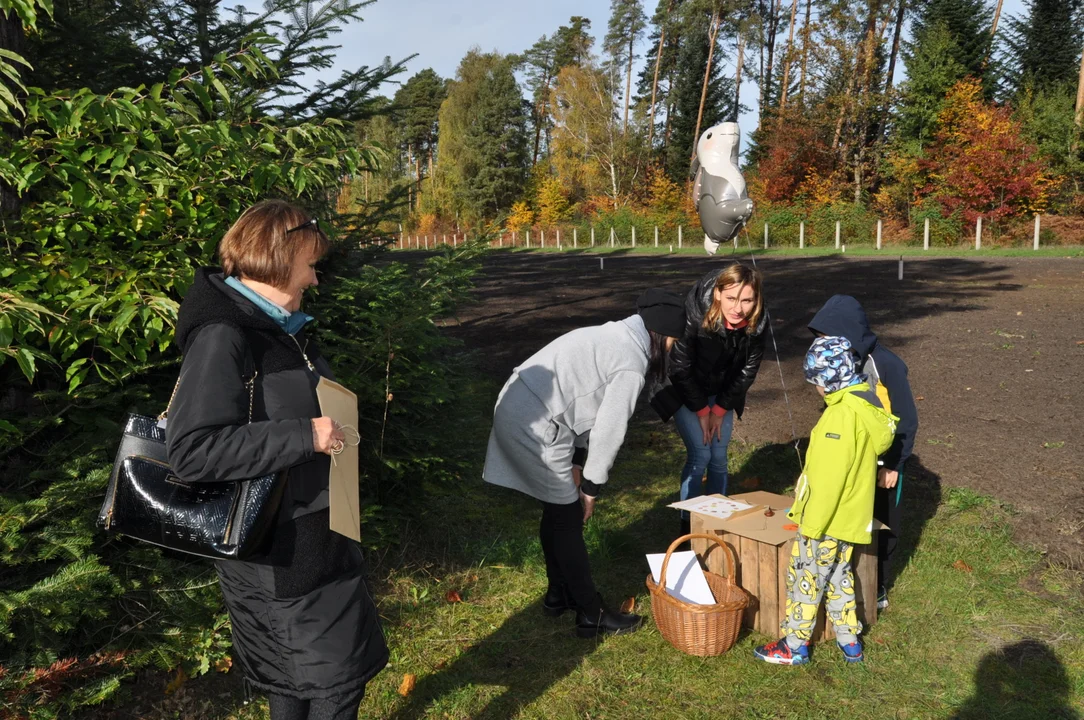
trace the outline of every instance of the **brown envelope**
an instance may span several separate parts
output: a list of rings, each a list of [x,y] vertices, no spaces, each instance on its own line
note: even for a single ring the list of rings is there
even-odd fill
[[[330,529],[356,541],[360,541],[359,462],[359,451],[357,446],[347,442],[340,454],[332,456],[329,484]],[[317,387],[317,394],[322,415],[330,417],[342,426],[358,429],[358,408],[356,395],[341,385],[322,376]]]

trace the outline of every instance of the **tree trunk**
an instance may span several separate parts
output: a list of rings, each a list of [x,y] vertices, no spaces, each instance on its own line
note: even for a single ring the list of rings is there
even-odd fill
[[[669,19],[669,14],[672,8],[673,0],[670,0],[667,7],[667,11],[660,26],[660,35],[654,72],[652,88],[652,96],[649,115],[649,127],[648,148],[651,149],[655,124],[655,112],[659,73],[664,46],[666,24]]]
[[[1075,121],[1078,128],[1084,127],[1084,53],[1082,55],[1078,78],[1078,85],[1075,109]]]
[[[695,132],[693,138],[693,147],[691,157],[695,158],[696,152],[696,146],[698,142],[708,84],[711,72],[713,57],[717,37],[721,24],[721,18],[717,10],[712,15],[712,26],[710,34],[709,46],[709,50],[702,87],[702,91],[699,106]]]
[[[764,0],[758,0],[758,8],[761,21],[758,25],[759,35],[759,57],[758,80],[759,95],[758,100],[759,112],[762,116],[765,105],[767,83],[765,77],[765,50],[766,44],[765,40],[766,10],[764,4]]]
[[[992,38],[995,37],[1003,4],[1003,0],[998,0],[997,3],[990,33]]]
[[[878,139],[883,139],[886,127],[890,104],[890,96],[893,86],[893,76],[901,40],[902,27],[905,20],[906,0],[899,0],[899,6],[897,12],[893,41],[885,84],[885,106],[882,110],[877,135]]]
[[[5,13],[0,12],[0,49],[8,51],[22,56],[25,36],[21,21],[12,9]],[[16,191],[4,183],[0,181],[0,220],[17,217],[21,206],[21,200]],[[0,151],[6,156],[10,148],[9,142],[16,139],[22,135],[21,127],[9,126],[5,133],[0,133]],[[19,100],[23,99],[19,90],[11,85],[7,85]]]
[[[736,65],[735,96],[734,103],[734,109],[732,121],[737,123],[740,112],[740,94],[742,70],[744,55],[744,35],[739,29],[738,40],[738,55]]]
[[[788,40],[784,56],[784,71],[781,90],[780,111],[780,117],[785,109],[789,90],[789,74],[791,63],[791,57],[798,0],[793,0],[790,18],[790,23]]]
[[[188,4],[193,10],[197,33],[196,40],[200,58],[200,66],[208,66],[213,62],[214,54],[211,44],[210,33],[210,20],[219,0],[190,0]]]
[[[766,106],[770,101],[771,90],[774,66],[775,45],[780,4],[781,0],[774,0],[771,4],[771,15],[769,19],[768,30],[767,64],[765,74],[765,82],[764,101],[765,105],[761,107],[761,116],[763,116],[766,110]]]
[[[801,74],[799,86],[799,94],[800,102],[804,108],[804,95],[806,82],[807,66],[809,46],[811,11],[811,0],[806,0],[805,11],[805,16],[803,28],[803,44],[801,64]]]
[[[627,66],[627,75],[624,107],[623,134],[627,134],[627,130],[629,113],[631,89],[631,78],[633,63],[635,33],[630,34],[629,49],[629,56]]]
[[[536,104],[535,112],[536,116],[536,129],[533,148],[532,161],[532,166],[537,164],[540,147],[542,129],[545,118],[545,100],[543,99]],[[548,88],[550,81],[550,70],[547,68],[543,77],[543,87]]]

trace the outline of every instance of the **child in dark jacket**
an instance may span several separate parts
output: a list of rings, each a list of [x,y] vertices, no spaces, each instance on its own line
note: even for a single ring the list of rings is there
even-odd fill
[[[911,455],[918,426],[917,411],[908,379],[908,368],[902,359],[880,343],[871,329],[864,309],[856,299],[847,295],[835,295],[820,309],[808,326],[815,335],[846,337],[850,343],[857,358],[857,372],[867,375],[871,386],[882,400],[885,409],[899,418],[895,438],[891,446],[881,459],[874,505],[874,516],[890,529],[879,533],[878,546],[878,607],[882,609],[888,606],[887,590],[892,584],[891,562],[901,530],[901,516],[900,503],[906,463]]]

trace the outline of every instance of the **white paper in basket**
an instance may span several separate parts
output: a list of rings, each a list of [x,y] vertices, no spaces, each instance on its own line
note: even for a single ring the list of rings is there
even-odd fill
[[[680,600],[695,604],[715,604],[715,599],[694,551],[685,551],[672,553],[667,569],[666,588],[667,592]],[[665,553],[646,555],[655,583],[659,584]]]

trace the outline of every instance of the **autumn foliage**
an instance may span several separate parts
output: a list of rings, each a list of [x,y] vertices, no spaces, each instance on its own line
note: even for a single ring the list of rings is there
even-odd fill
[[[958,83],[949,91],[944,108],[939,115],[934,144],[919,165],[928,182],[918,190],[919,199],[931,198],[940,203],[946,216],[959,211],[965,222],[972,223],[979,217],[995,220],[1044,211],[1056,179],[1034,145],[1025,140],[1022,127],[1007,107],[985,102],[979,81],[969,78]]]

